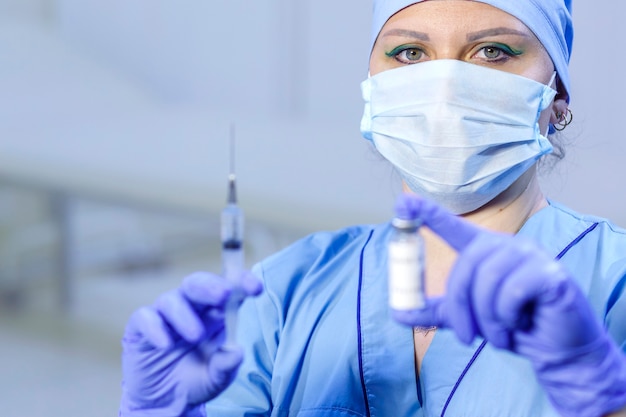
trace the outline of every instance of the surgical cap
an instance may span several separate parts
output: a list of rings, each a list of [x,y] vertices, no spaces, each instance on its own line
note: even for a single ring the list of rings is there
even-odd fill
[[[571,0],[474,0],[489,4],[506,12],[520,20],[532,31],[542,44],[551,58],[561,81],[568,93],[570,92],[570,81],[568,68],[573,40],[573,30],[571,14]],[[411,5],[425,0],[374,0],[374,8],[371,37],[371,50],[382,27],[391,16],[402,9]]]

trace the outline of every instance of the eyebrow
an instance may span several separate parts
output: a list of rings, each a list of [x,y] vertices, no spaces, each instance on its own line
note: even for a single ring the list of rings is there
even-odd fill
[[[496,27],[498,28],[493,28],[475,32],[469,33],[467,35],[467,41],[475,41],[482,38],[491,36],[502,35],[517,35],[529,38],[529,36],[527,33],[523,32],[513,29],[505,27]]]
[[[430,39],[428,34],[411,30],[401,29],[391,29],[387,31],[382,35],[383,37],[390,36],[400,36],[413,38],[418,39],[424,41],[429,41]]]
[[[516,35],[528,38],[529,36],[527,33],[510,28],[504,27],[498,27],[470,33],[466,37],[468,41],[475,41],[485,37],[501,35]],[[391,29],[382,34],[383,37],[390,36],[400,36],[413,38],[428,42],[431,39],[427,33],[404,29]]]

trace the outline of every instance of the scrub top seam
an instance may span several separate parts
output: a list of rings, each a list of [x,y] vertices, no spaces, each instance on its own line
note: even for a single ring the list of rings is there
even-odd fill
[[[572,248],[582,240],[585,236],[591,232],[598,226],[598,222],[595,222],[571,242],[557,255],[555,259],[559,260]]]
[[[449,404],[451,401],[455,393],[466,374],[486,345],[488,340],[484,340],[477,349],[459,377],[455,385],[450,393],[442,410],[441,417],[444,417]]]
[[[361,250],[359,262],[359,274],[357,296],[357,325],[358,347],[358,359],[360,380],[363,394],[366,416],[366,417],[370,417],[370,409],[363,367],[362,342],[361,315],[361,299],[363,276],[363,272],[364,252],[373,235],[374,231],[372,228],[368,237]]]

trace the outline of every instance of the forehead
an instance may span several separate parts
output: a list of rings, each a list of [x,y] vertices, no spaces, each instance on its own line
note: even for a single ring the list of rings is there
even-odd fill
[[[523,33],[532,34],[526,25],[515,17],[489,4],[466,0],[430,0],[413,4],[399,11],[390,17],[381,30],[380,36],[390,29],[395,29],[403,27],[424,30],[439,33],[482,30],[487,28],[500,27],[507,27]]]

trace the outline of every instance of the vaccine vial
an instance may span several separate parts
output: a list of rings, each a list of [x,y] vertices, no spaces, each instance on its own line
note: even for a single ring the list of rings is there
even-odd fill
[[[425,308],[424,278],[424,244],[423,239],[418,232],[421,222],[417,219],[411,219],[393,218],[392,223],[393,229],[388,248],[388,276],[389,304],[391,308],[398,310],[407,310]]]

